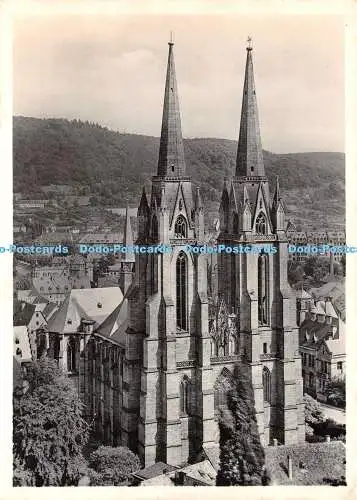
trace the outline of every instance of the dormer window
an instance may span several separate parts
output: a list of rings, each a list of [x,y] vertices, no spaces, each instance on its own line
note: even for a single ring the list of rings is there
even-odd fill
[[[179,215],[176,220],[175,225],[174,231],[175,235],[175,238],[187,238],[187,224],[185,218],[181,215]]]

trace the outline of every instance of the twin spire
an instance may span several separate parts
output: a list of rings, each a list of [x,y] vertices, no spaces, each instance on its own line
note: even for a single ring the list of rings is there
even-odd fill
[[[161,134],[159,155],[158,168],[158,177],[180,177],[185,176],[186,171],[185,164],[179,105],[178,93],[175,70],[173,48],[172,35],[169,44],[169,50],[164,101]]]
[[[235,177],[265,177],[259,122],[257,102],[255,88],[252,55],[252,40],[248,36],[247,54],[240,127]],[[157,176],[162,177],[181,177],[186,175],[183,141],[182,135],[177,84],[175,70],[173,49],[174,43],[171,35],[169,49],[164,101]]]
[[[244,85],[239,138],[238,145],[235,177],[251,176],[257,177],[265,177],[259,122],[258,111],[254,79],[251,37],[248,38],[247,54]]]

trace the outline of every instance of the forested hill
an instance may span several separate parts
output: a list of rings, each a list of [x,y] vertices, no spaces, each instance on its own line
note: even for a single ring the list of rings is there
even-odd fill
[[[114,206],[122,206],[126,203],[137,205],[143,184],[149,185],[151,176],[155,174],[157,166],[159,139],[148,136],[119,133],[92,123],[75,120],[70,121],[63,119],[38,119],[18,116],[14,118],[13,128],[14,160],[14,191],[38,193],[39,186],[54,184],[65,184],[78,186],[82,193],[94,195],[100,204],[110,204]],[[275,182],[275,176],[279,175],[281,187],[288,206],[292,204],[294,211],[296,203],[310,204],[313,211],[318,208],[324,210],[324,205],[331,201],[337,216],[343,224],[344,204],[344,153],[323,153],[275,154],[264,151],[266,173],[271,182]],[[211,210],[216,208],[221,194],[224,178],[233,176],[237,143],[229,140],[208,138],[184,140],[187,169],[194,183],[200,185],[205,202]]]

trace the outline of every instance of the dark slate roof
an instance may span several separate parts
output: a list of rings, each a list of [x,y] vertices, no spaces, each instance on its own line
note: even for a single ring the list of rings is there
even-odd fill
[[[158,462],[154,464],[139,471],[132,475],[134,475],[138,478],[143,480],[150,479],[159,475],[163,474],[164,471],[169,472],[173,471],[177,469],[177,467],[161,462]]]

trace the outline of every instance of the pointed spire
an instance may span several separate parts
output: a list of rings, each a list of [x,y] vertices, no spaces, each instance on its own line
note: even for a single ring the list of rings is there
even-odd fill
[[[276,176],[276,183],[275,192],[274,194],[272,208],[276,210],[279,206],[285,211],[286,211],[286,207],[282,197],[281,198],[280,189],[279,178],[280,177]]]
[[[163,185],[161,189],[161,193],[160,206],[161,210],[163,210],[167,208],[166,199],[165,188]]]
[[[149,207],[145,189],[145,187],[143,187],[142,194],[138,210],[138,216],[148,214],[149,210]]]
[[[161,132],[159,156],[158,167],[158,176],[163,177],[179,177],[185,175],[185,166],[183,142],[181,128],[178,93],[176,79],[173,50],[173,44],[172,37],[169,43],[169,50],[164,101]]]
[[[248,40],[244,87],[243,92],[243,97],[239,138],[238,144],[236,168],[236,177],[253,176],[258,176],[265,177],[259,122],[257,102],[255,88],[252,55],[252,41],[249,36]]]
[[[124,237],[123,246],[128,247],[133,247],[134,243],[133,242],[133,233],[132,231],[128,205],[126,208],[126,212],[124,230]],[[134,251],[132,251],[127,252],[123,254],[123,256],[121,260],[123,262],[135,262],[135,256],[133,252]]]
[[[227,181],[225,178],[224,183],[224,185],[222,193],[220,206],[219,209],[220,211],[226,209],[224,208],[228,207],[229,201],[229,195],[228,190]]]
[[[196,210],[203,209],[203,203],[202,198],[200,193],[200,189],[198,186],[196,189]]]
[[[281,199],[280,193],[279,176],[276,176],[276,184],[275,193],[273,199],[273,207],[276,207]]]
[[[243,186],[243,204],[244,206],[247,205],[249,206],[249,197],[247,187],[245,183]]]
[[[279,176],[276,176],[276,188],[275,192],[274,199],[276,199],[276,201],[279,201],[280,199],[280,189],[279,180]]]

